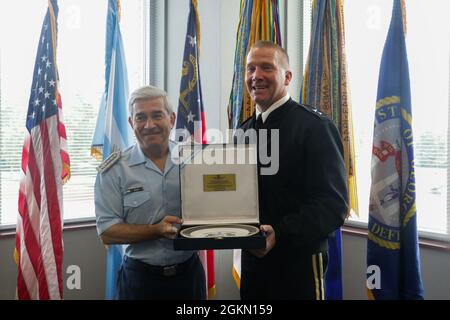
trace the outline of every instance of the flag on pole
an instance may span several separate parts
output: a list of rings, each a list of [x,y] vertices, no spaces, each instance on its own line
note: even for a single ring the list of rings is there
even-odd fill
[[[195,142],[204,144],[207,143],[206,134],[206,123],[203,104],[200,76],[199,56],[200,52],[200,24],[197,6],[197,0],[189,0],[189,12],[182,68],[182,72],[176,129],[186,129]],[[214,250],[203,250],[199,252],[199,256],[205,271],[208,296],[209,299],[215,295],[215,281],[214,254]]]
[[[281,35],[279,21],[279,4],[278,0],[241,0],[240,7],[240,17],[236,37],[236,43],[234,63],[234,72],[231,92],[228,107],[228,113],[229,127],[234,131],[248,118],[252,115],[255,110],[255,106],[246,90],[245,81],[246,59],[247,55],[253,44],[261,40],[270,41],[281,45]],[[241,250],[238,249],[233,251],[233,265],[232,274],[238,288],[240,287],[241,257]]]
[[[62,184],[70,178],[70,162],[67,147],[65,128],[62,117],[62,105],[58,89],[58,71],[56,62],[58,5],[56,0],[48,0],[48,8],[40,34],[26,121],[27,135],[25,139],[22,154],[22,175],[20,183],[18,206],[19,210],[16,233],[16,243],[14,257],[18,267],[17,290],[17,299],[31,299],[35,300],[62,299],[63,295],[63,277],[62,273],[63,255],[62,229],[63,225],[63,195]]]
[[[369,299],[423,299],[423,289],[421,277],[416,216],[414,159],[411,104],[409,72],[405,39],[406,24],[404,22],[406,18],[403,1],[394,0],[391,21],[381,60],[375,116],[372,158],[372,181],[370,194],[367,257],[368,270],[374,270],[374,274],[368,274],[367,284]]]
[[[228,108],[229,125],[231,129],[235,130],[243,122],[253,114],[255,107],[246,89],[245,82],[245,71],[246,57],[253,44],[261,40],[271,41],[281,45],[281,35],[279,23],[279,7],[278,0],[262,0],[258,1],[250,0],[241,0],[240,9],[240,18],[237,31],[234,64],[234,74]]]
[[[358,213],[355,161],[354,141],[351,109],[348,100],[347,76],[345,50],[345,41],[343,7],[343,0],[314,0],[312,7],[312,19],[310,45],[300,97],[302,103],[315,106],[333,120],[342,137],[349,190],[350,210],[354,213]],[[328,242],[329,250],[329,257],[327,271],[325,277],[325,298],[331,300],[342,300],[342,255],[341,230],[337,229],[334,234],[329,236]]]
[[[129,93],[128,86],[128,78],[122,39],[120,28],[120,0],[108,0],[108,6],[106,31],[105,76],[105,89],[102,97],[91,149],[91,155],[100,160],[105,159],[114,151],[118,150],[122,150],[132,145],[133,141],[133,133],[128,122],[129,112],[127,106]],[[106,299],[114,299],[116,295],[116,287],[117,273],[122,262],[123,252],[121,245],[109,245],[107,249],[106,284]]]

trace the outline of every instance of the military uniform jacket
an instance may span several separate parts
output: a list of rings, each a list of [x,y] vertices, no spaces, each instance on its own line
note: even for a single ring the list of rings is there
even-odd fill
[[[347,214],[348,206],[347,184],[342,142],[338,131],[334,124],[320,112],[313,108],[298,104],[290,98],[285,104],[271,112],[261,128],[266,129],[279,129],[279,166],[278,173],[274,175],[258,175],[259,197],[260,223],[272,225],[275,231],[276,239],[276,245],[265,259],[280,264],[279,258],[294,258],[298,255],[327,251],[327,236],[342,225]],[[255,114],[240,127],[245,130],[255,128],[256,121]],[[268,138],[268,150],[273,150],[272,144]],[[260,171],[262,165],[258,163]]]

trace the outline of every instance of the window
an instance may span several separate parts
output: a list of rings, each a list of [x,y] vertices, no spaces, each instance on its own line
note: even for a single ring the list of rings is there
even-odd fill
[[[94,217],[93,188],[98,162],[90,156],[90,148],[93,131],[95,127],[100,100],[104,87],[104,63],[107,1],[71,0],[59,0],[59,4],[57,57],[60,79],[60,92],[62,97],[64,121],[67,131],[69,152],[71,159],[72,177],[64,187],[64,216],[65,220]],[[26,132],[25,120],[39,35],[47,6],[47,2],[18,0],[0,3],[0,37],[1,41],[0,58],[0,155],[0,226],[16,224],[18,210],[18,196],[22,147]],[[121,27],[127,61],[130,90],[144,84],[146,42],[144,41],[147,1],[129,0],[121,2],[122,12]],[[22,27],[17,27],[17,17],[20,17]]]
[[[415,145],[416,198],[418,227],[422,234],[437,238],[447,237],[450,231],[447,222],[448,213],[447,200],[447,178],[448,174],[447,147],[449,96],[450,22],[448,18],[450,3],[444,0],[432,0],[431,2],[415,1],[408,1],[406,6],[407,18],[407,47],[411,86],[413,129]],[[373,0],[371,1],[345,1],[344,9],[348,71],[352,109],[354,118],[355,140],[357,155],[357,170],[360,217],[353,220],[367,222],[371,174],[370,168],[373,131],[374,108],[376,100],[378,77],[381,57],[391,17],[392,1]],[[430,11],[430,5],[435,9]]]

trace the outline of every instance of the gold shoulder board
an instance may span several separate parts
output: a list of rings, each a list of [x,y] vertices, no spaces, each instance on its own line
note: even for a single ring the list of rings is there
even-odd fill
[[[105,172],[113,166],[119,160],[121,156],[121,152],[119,151],[115,151],[117,152],[112,152],[109,157],[104,160],[97,168],[97,170],[99,173],[103,173]]]

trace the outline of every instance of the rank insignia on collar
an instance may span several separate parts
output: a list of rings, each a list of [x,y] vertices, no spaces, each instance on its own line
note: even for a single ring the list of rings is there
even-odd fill
[[[99,173],[103,173],[107,171],[109,169],[119,160],[121,156],[121,152],[119,151],[115,151],[117,152],[112,152],[109,157],[104,160],[97,168],[97,170]]]
[[[308,111],[314,114],[323,119],[328,117],[324,114],[324,113],[315,107],[314,107],[310,105],[304,104],[299,104],[302,106]]]

